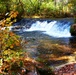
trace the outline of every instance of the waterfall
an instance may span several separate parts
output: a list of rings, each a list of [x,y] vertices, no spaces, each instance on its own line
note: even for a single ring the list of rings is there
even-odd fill
[[[35,21],[37,22],[33,23],[29,29],[23,29],[23,32],[27,31],[26,32],[38,31],[42,31],[43,34],[46,34],[50,36],[57,37],[71,37],[70,30],[69,32],[71,23],[67,21],[50,21],[48,24],[48,21],[41,21],[43,22],[39,21]]]
[[[70,31],[70,27],[72,23],[73,25],[73,19],[66,19],[54,20],[40,19],[23,19],[19,22],[15,23],[13,27],[12,28],[13,31],[16,31],[20,34],[24,34],[25,32],[32,33],[33,31],[36,32],[34,31],[38,32],[39,30],[39,33],[45,34],[53,37],[71,37]]]

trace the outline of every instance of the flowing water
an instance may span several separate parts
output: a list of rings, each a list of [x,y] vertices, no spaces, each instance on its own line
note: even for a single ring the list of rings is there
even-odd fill
[[[70,22],[65,22],[61,21],[61,22],[56,21],[52,21],[48,23],[47,21],[39,22],[41,21],[36,21],[36,23],[33,23],[30,29],[26,29],[22,31],[29,31],[27,32],[32,31],[44,31],[42,33],[46,34],[50,36],[59,37],[70,37],[71,36],[69,32],[70,26]]]
[[[23,26],[19,31],[19,33],[27,32],[38,31],[42,31],[43,34],[46,34],[50,36],[57,37],[71,37],[70,30],[69,32],[70,28],[70,25],[73,23],[72,20],[67,21],[69,20],[68,19],[66,20],[67,19],[59,20],[42,20],[44,19],[40,20],[35,19],[37,20],[33,19],[35,20],[26,19],[28,20],[24,19],[17,24]],[[15,23],[15,25],[16,25],[16,24]],[[28,28],[28,29],[27,30],[27,28]]]
[[[19,22],[14,24],[13,28],[12,29],[13,31],[19,35],[20,35],[25,39],[23,40],[27,40],[29,42],[26,46],[27,51],[29,54],[30,55],[34,58],[38,57],[39,53],[38,55],[37,47],[40,43],[40,39],[41,40],[45,41],[46,44],[46,40],[50,41],[52,43],[57,45],[58,44],[64,46],[62,47],[66,46],[64,47],[69,47],[71,51],[72,50],[74,49],[75,52],[76,48],[76,37],[71,36],[70,31],[70,26],[74,23],[73,20],[74,19],[60,19],[56,20],[44,19],[23,19]]]

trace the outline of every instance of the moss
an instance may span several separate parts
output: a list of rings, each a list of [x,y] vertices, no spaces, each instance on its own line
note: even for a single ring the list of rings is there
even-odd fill
[[[71,34],[72,32],[73,34],[74,30],[71,26],[70,31]]]
[[[74,19],[74,23],[76,23],[76,16]]]

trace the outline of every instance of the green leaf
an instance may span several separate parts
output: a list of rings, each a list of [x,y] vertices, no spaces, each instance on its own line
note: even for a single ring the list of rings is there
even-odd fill
[[[12,72],[12,75],[16,75],[15,72]]]
[[[23,66],[23,62],[21,60],[20,62],[20,67],[22,67]]]

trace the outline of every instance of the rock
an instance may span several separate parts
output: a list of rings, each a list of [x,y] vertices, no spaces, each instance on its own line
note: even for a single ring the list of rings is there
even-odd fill
[[[70,30],[70,32],[72,36],[76,36],[76,24],[72,24],[74,25],[71,25]]]
[[[31,71],[33,72],[28,72],[27,75],[40,75],[40,74],[36,72],[38,71]]]
[[[53,71],[51,71],[53,70],[46,67],[39,69],[38,67],[38,73],[39,71],[40,75],[55,75]]]

